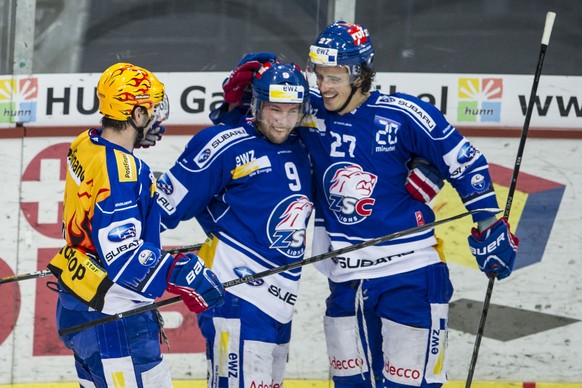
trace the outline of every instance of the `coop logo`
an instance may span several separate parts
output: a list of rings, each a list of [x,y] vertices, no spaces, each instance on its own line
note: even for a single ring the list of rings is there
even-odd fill
[[[459,101],[457,111],[457,118],[459,122],[500,122],[501,118],[501,101],[503,90],[503,82],[502,78],[459,78],[458,83],[458,97]]]
[[[38,89],[38,80],[35,76],[30,78],[14,79],[4,79],[0,78],[0,123],[20,123],[36,121]]]

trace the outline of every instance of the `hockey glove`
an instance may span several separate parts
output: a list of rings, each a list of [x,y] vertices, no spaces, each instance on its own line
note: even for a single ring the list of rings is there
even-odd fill
[[[276,60],[276,55],[271,53],[250,53],[245,55],[236,68],[231,72],[229,77],[223,82],[224,101],[229,104],[239,104],[243,106],[250,105],[251,96],[250,87],[252,80],[257,72],[265,62],[274,61]]]
[[[477,228],[472,228],[471,234],[468,238],[468,242],[472,253],[476,258],[480,270],[487,274],[488,277],[496,277],[500,280],[509,276],[512,271],[518,249],[519,239],[511,233],[509,225],[505,217],[498,220],[482,232],[479,232]]]
[[[163,125],[162,127],[159,122],[155,122],[152,127],[148,130],[146,134],[141,141],[135,148],[147,148],[155,146],[157,141],[161,140],[163,134],[165,133],[166,129]]]
[[[197,313],[203,312],[211,307],[219,306],[223,304],[224,289],[221,283],[216,276],[210,269],[206,268],[202,260],[197,255],[190,253],[177,255],[168,272],[168,280],[167,291],[171,293],[179,295],[190,311]]]
[[[419,158],[415,158],[412,162],[405,184],[405,187],[408,193],[415,199],[424,203],[428,203],[433,200],[443,187],[444,182],[436,168],[423,159]]]
[[[166,129],[164,126],[160,126],[162,122],[168,119],[170,111],[170,107],[168,95],[164,94],[162,101],[155,105],[152,113],[150,119],[154,121],[154,123],[150,129],[147,132],[144,137],[136,147],[137,148],[147,148],[155,145],[157,141],[161,140],[162,134],[164,134]]]
[[[256,53],[249,53],[244,56],[239,63],[238,66],[242,65],[245,63],[253,61],[257,61],[261,63],[262,64],[268,62],[276,62],[277,58],[276,54],[268,52],[260,52]]]

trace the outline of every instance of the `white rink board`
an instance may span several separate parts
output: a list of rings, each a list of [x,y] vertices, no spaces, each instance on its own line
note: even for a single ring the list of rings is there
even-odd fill
[[[408,73],[380,73],[376,74],[373,86],[386,93],[405,91],[437,106],[450,122],[457,127],[465,126],[478,127],[522,127],[532,84],[532,75]],[[0,95],[0,128],[13,128],[18,121],[29,127],[89,126],[99,122],[100,118],[95,90],[100,74],[94,73],[73,74],[35,74],[23,76],[0,76],[0,88],[6,91]],[[229,75],[225,72],[189,72],[185,73],[155,73],[165,86],[171,105],[171,114],[166,125],[207,125],[209,112],[223,103],[222,81]],[[579,91],[582,87],[582,76],[552,76],[548,75],[540,79],[537,96],[532,113],[532,121],[536,127],[581,129],[580,118],[582,114],[582,102]]]
[[[559,183],[566,187],[542,262],[516,271],[509,279],[496,283],[491,303],[582,320],[582,277],[581,264],[582,238],[579,225],[582,218],[582,206],[576,197],[582,193],[582,141],[576,140],[528,139],[520,171]],[[41,184],[21,183],[24,171],[42,151],[55,144],[71,142],[72,138],[1,139],[0,176],[2,183],[0,217],[0,257],[14,273],[37,271],[37,249],[55,249],[62,245],[62,240],[41,235],[25,218],[19,202],[37,201],[43,213],[42,222],[54,222],[56,217],[55,203],[62,195],[63,182],[54,173],[56,159],[47,158],[41,165],[46,174],[40,174]],[[582,323],[578,322],[563,327],[505,342],[483,338],[474,381],[519,381],[582,382],[579,361],[582,357]],[[0,384],[76,380],[72,356],[34,356],[34,333],[36,284],[43,286],[44,281],[20,281],[21,303],[16,328],[0,344]],[[308,265],[304,270],[294,322],[287,378],[325,380],[330,377],[324,342],[322,319],[327,291],[326,280]],[[474,336],[452,330],[449,334],[449,380],[465,380],[473,348]],[[452,263],[450,267],[456,291],[453,300],[463,298],[483,301],[487,284],[486,278],[479,271]],[[166,136],[154,149],[138,150],[136,154],[148,162],[154,171],[163,171],[170,167],[187,141],[188,136]],[[510,138],[477,138],[475,143],[493,163],[512,169],[519,139]],[[204,379],[206,375],[204,354],[167,354],[174,379]],[[193,221],[163,235],[164,245],[188,245],[203,241],[203,234]]]

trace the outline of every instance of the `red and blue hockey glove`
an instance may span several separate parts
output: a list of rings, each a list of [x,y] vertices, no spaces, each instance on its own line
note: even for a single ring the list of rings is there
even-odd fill
[[[405,187],[408,193],[415,199],[424,203],[428,203],[433,200],[443,187],[444,183],[437,169],[422,158],[415,158],[412,162],[405,184]]]
[[[511,233],[509,225],[505,217],[498,220],[480,233],[477,228],[472,228],[471,234],[468,238],[468,242],[472,253],[475,256],[480,269],[490,277],[494,276],[500,280],[509,276],[512,272],[516,256],[518,249],[519,239]]]
[[[190,253],[185,254],[179,253],[176,257],[169,270],[168,275],[168,280],[167,291],[171,293],[179,295],[190,311],[197,313],[202,312],[212,307],[219,306],[223,304],[224,289],[217,277],[210,269],[206,268],[202,260],[194,254]]]
[[[245,55],[236,68],[231,72],[229,77],[223,81],[224,101],[229,104],[239,104],[243,106],[250,105],[251,95],[250,86],[255,74],[261,67],[265,63],[270,61],[273,62],[276,60],[276,55],[272,53],[250,53]]]

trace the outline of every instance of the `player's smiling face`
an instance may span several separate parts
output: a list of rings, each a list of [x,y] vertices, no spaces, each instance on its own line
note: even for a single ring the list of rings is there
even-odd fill
[[[257,116],[258,129],[268,140],[275,144],[282,144],[288,137],[293,128],[297,125],[300,117],[300,110],[301,104],[285,104],[264,102],[258,118]]]
[[[323,101],[326,109],[330,111],[336,111],[343,106],[346,101],[350,96],[352,88],[350,81],[350,76],[347,68],[340,66],[317,66],[315,70],[317,85],[323,98]]]

